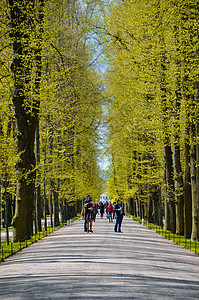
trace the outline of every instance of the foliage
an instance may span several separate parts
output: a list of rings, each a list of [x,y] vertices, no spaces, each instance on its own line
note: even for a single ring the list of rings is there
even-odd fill
[[[100,27],[105,40],[105,49],[109,66],[106,77],[106,84],[109,94],[109,110],[107,116],[109,124],[109,144],[112,157],[112,166],[110,171],[109,192],[126,199],[131,198],[138,199],[147,205],[149,197],[153,195],[153,191],[161,190],[164,207],[175,202],[173,206],[166,210],[166,224],[170,226],[169,221],[173,220],[173,229],[179,231],[183,233],[184,203],[184,193],[185,183],[191,185],[192,194],[196,196],[199,187],[196,158],[194,158],[198,136],[196,115],[198,117],[198,70],[197,66],[198,56],[197,50],[198,42],[196,31],[198,14],[198,1],[158,1],[154,0],[148,1],[138,1],[117,1],[110,4],[107,17],[102,20]],[[192,239],[198,239],[198,204],[195,196],[192,199],[193,208]],[[184,176],[186,164],[192,166],[190,179],[187,183]],[[184,154],[185,140],[191,148],[188,156]],[[167,154],[170,147],[172,154]],[[177,214],[175,221],[175,205]],[[189,200],[191,194],[185,200]]]
[[[94,199],[98,199],[101,189],[100,171],[98,165],[97,158],[99,153],[98,142],[98,127],[101,121],[101,117],[103,98],[103,92],[101,76],[96,71],[93,65],[93,42],[90,38],[91,26],[89,22],[100,8],[100,1],[51,1],[25,1],[27,5],[20,11],[25,14],[17,16],[23,25],[20,29],[25,38],[21,40],[21,44],[24,49],[21,60],[23,64],[24,72],[20,82],[23,82],[25,102],[24,107],[27,115],[37,116],[32,112],[37,108],[39,119],[39,154],[40,158],[35,167],[32,163],[32,169],[25,172],[23,176],[27,179],[30,173],[36,172],[36,186],[41,188],[42,209],[47,211],[45,200],[49,204],[52,191],[58,195],[60,206],[66,200],[69,206],[76,206],[89,192]],[[15,80],[11,70],[13,66],[13,54],[12,50],[13,40],[10,25],[9,7],[6,1],[2,1],[0,7],[1,36],[0,49],[1,74],[0,83],[1,92],[0,101],[0,158],[1,182],[4,194],[5,182],[7,187],[6,193],[12,194],[13,199],[15,199],[17,178],[21,178],[19,172],[15,171],[15,166],[23,161],[23,151],[17,151],[17,133],[14,120],[16,116],[12,100],[14,93],[13,85]],[[32,217],[34,204],[28,204],[32,206],[28,213]],[[26,23],[26,14],[31,16]],[[21,9],[20,4],[13,3]]]

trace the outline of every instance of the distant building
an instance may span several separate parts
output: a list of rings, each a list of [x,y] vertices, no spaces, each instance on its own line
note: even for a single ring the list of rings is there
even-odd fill
[[[106,192],[100,195],[100,200],[98,201],[103,202],[110,201],[110,199],[108,195],[108,192]]]

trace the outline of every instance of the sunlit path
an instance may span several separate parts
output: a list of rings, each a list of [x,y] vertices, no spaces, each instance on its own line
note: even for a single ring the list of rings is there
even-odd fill
[[[61,229],[5,261],[1,266],[0,286],[1,290],[0,299],[199,299],[199,257],[189,251],[178,246],[130,219],[125,217],[122,228],[124,233],[113,233],[113,223],[108,224],[107,218],[99,219],[94,223],[94,233],[83,233],[83,221],[77,221],[70,226]]]

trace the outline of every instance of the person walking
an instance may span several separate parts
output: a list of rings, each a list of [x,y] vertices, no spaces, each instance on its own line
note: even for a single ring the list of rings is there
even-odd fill
[[[92,225],[92,221],[95,220],[95,215],[93,205],[91,197],[88,201],[87,205],[86,203],[85,212],[85,217],[87,224],[86,222],[87,229],[87,233],[92,232],[93,234]]]
[[[107,212],[109,220],[109,224],[111,222],[113,222],[113,218],[112,217],[114,210],[113,209],[113,205],[111,203],[110,201],[107,207]]]
[[[101,219],[102,217],[103,219],[104,209],[104,205],[101,201],[100,208]]]
[[[106,201],[104,205],[104,209],[106,213],[106,217],[108,218],[108,214],[107,209],[108,205],[108,201]]]
[[[84,201],[84,206],[83,206],[81,214],[83,219],[84,219],[84,232],[87,232],[87,221],[85,217],[85,207],[87,206],[85,206],[88,202],[90,198],[91,200],[91,195],[87,195],[87,197]]]
[[[98,214],[98,210],[97,205],[98,204],[94,203],[93,204],[94,211],[95,217],[96,220],[96,215]]]
[[[121,226],[123,218],[124,213],[123,210],[120,198],[118,198],[116,205],[115,203],[115,208],[114,206],[116,220],[114,230],[116,232],[122,232],[121,230]]]
[[[113,204],[113,220],[115,217],[115,213],[114,209],[115,205],[115,202],[113,202],[112,206]]]

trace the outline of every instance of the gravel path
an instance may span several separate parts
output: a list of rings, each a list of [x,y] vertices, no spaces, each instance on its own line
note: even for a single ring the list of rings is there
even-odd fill
[[[178,299],[199,299],[199,257],[188,250],[178,246],[145,227],[125,217],[122,226],[123,233],[113,233],[113,223],[109,224],[107,219],[97,219],[94,225],[94,233],[83,233],[83,221],[76,221],[70,226],[59,230],[10,258],[0,265],[0,299],[78,299]]]

